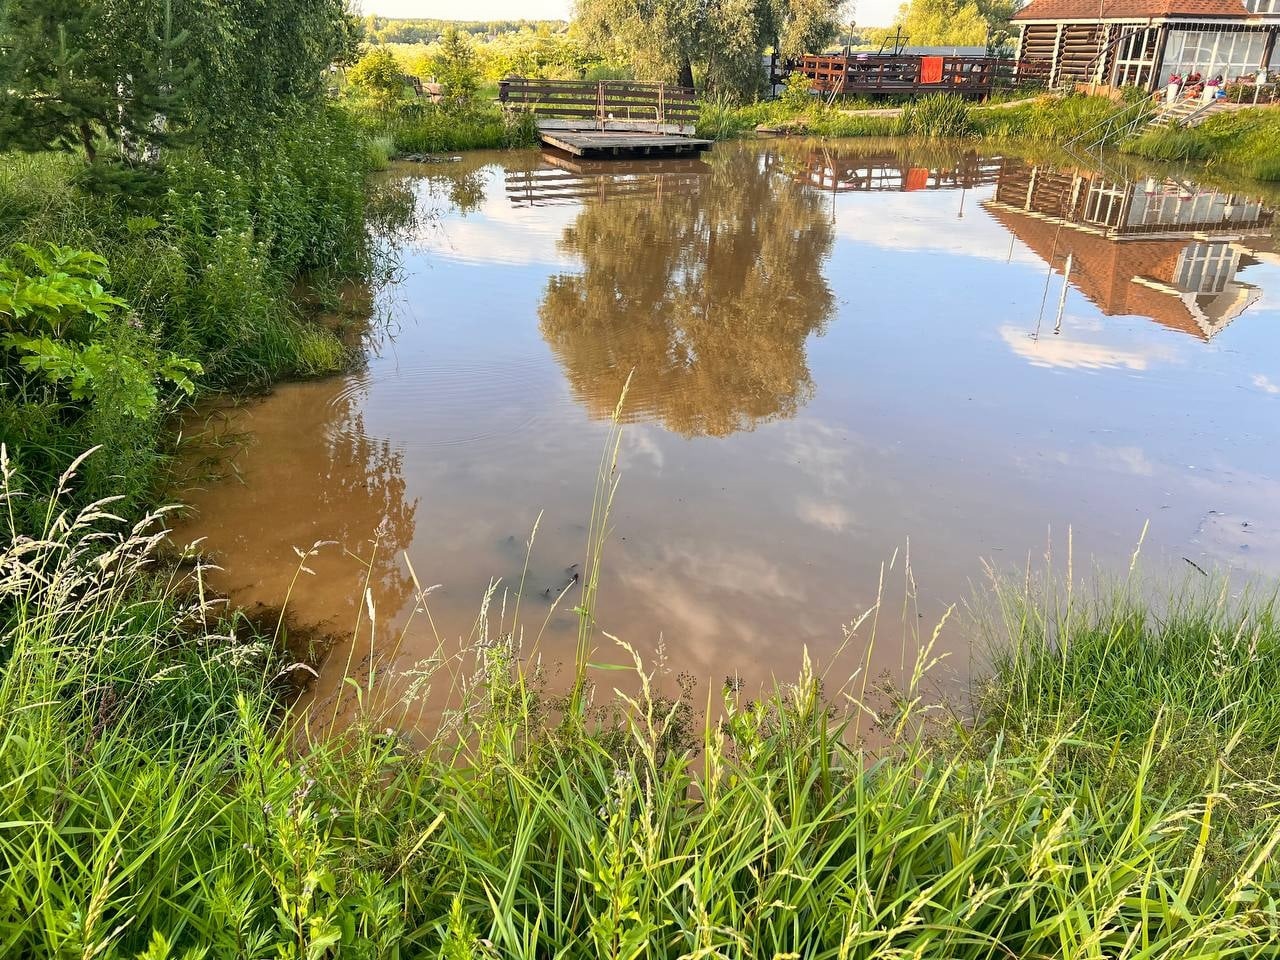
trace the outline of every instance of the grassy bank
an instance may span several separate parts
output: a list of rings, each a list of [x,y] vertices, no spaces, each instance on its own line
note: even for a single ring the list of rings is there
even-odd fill
[[[1063,98],[1044,96],[1027,103],[980,105],[952,95],[937,94],[899,105],[887,105],[898,113],[888,115],[874,103],[841,104],[828,107],[809,98],[799,103],[782,99],[737,107],[720,103],[704,103],[697,127],[701,135],[722,139],[748,135],[761,125],[781,132],[824,137],[906,136],[924,139],[980,138],[993,140],[1059,143],[1094,126],[1116,109],[1114,102],[1102,97],[1072,96]]]
[[[1266,181],[1280,181],[1280,109],[1266,107],[1241,110],[1212,116],[1195,128],[1162,128],[1148,131],[1123,146],[1124,152],[1149,159],[1168,161],[1194,161],[1238,172],[1254,179]]]
[[[390,145],[390,155],[394,157],[434,154],[477,149],[503,149],[537,146],[537,127],[531,114],[505,111],[497,104],[477,98],[464,104],[439,105],[424,101],[398,102],[383,111],[357,99],[348,99],[343,105],[366,135],[372,138],[385,138]]]
[[[369,721],[314,745],[278,717],[283,670],[272,640],[204,601],[197,583],[157,580],[149,565],[154,527],[128,532],[97,511],[63,517],[55,503],[45,534],[0,548],[0,779],[0,954],[31,957],[501,957],[1136,958],[1275,956],[1280,832],[1280,632],[1269,597],[1233,602],[1214,592],[1196,594],[1156,616],[1123,588],[1089,597],[1001,592],[981,636],[998,653],[967,714],[937,708],[928,696],[929,633],[914,678],[894,694],[873,696],[874,678],[820,676],[798,661],[798,679],[758,701],[728,689],[693,705],[644,695],[549,698],[519,664],[519,625],[481,619],[467,653],[416,664],[416,684],[451,685],[462,708],[420,749]],[[852,627],[854,649],[873,642],[888,601]],[[874,754],[860,750],[853,732],[874,727],[892,743]]]
[[[104,450],[86,465],[81,491],[88,497],[124,493],[126,512],[145,504],[161,450],[164,420],[186,391],[265,383],[281,377],[318,375],[339,369],[349,357],[334,331],[302,317],[291,297],[300,276],[322,292],[366,267],[364,174],[376,161],[361,130],[340,110],[325,108],[299,116],[263,142],[207,153],[193,147],[168,152],[159,167],[88,167],[73,155],[58,153],[0,155],[0,333],[6,335],[0,357],[0,442],[7,444],[17,476],[30,491],[47,493],[72,457],[92,445]]]

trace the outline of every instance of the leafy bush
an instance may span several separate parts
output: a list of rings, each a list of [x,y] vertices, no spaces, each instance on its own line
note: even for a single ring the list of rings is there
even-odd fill
[[[194,150],[168,151],[165,167],[147,173],[138,190],[104,192],[80,165],[61,155],[0,156],[0,253],[17,250],[6,268],[9,283],[78,284],[83,302],[101,315],[82,309],[71,337],[40,342],[36,330],[0,324],[12,334],[36,339],[6,344],[0,394],[0,436],[31,491],[48,490],[69,461],[88,447],[105,443],[108,449],[86,465],[85,496],[123,493],[129,510],[144,502],[158,462],[164,397],[151,398],[157,386],[227,387],[332,372],[347,362],[347,352],[333,333],[300,317],[289,296],[300,275],[321,286],[364,270],[368,258],[363,217],[368,151],[361,133],[343,111],[327,110],[298,117],[269,141],[212,156]],[[116,301],[95,304],[95,283]],[[49,261],[46,270],[31,260],[32,253]],[[82,253],[51,254],[49,246]]]
[[[124,301],[106,293],[102,284],[110,281],[106,260],[94,254],[48,244],[43,250],[20,243],[13,248],[19,262],[0,261],[0,343],[17,361],[23,372],[68,396],[72,401],[109,406],[132,418],[145,419],[154,415],[160,400],[156,381],[166,381],[189,396],[195,391],[191,376],[203,373],[199,363],[157,351],[134,331],[141,327]]]
[[[792,110],[801,111],[811,106],[814,99],[811,80],[798,70],[794,70],[788,77],[783,91],[779,99],[785,107]]]
[[[406,83],[404,73],[399,62],[392,52],[383,47],[374,47],[364,54],[348,73],[348,80],[355,89],[366,97],[375,108],[385,111],[390,110],[403,94]]]

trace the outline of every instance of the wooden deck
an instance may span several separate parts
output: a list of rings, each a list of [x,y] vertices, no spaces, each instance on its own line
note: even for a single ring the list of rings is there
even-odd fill
[[[540,129],[540,137],[543,144],[566,152],[578,157],[682,156],[707,150],[713,142],[676,133],[619,130],[615,129]]]
[[[713,142],[693,136],[698,107],[693,91],[661,83],[643,83],[631,81],[559,81],[510,78],[499,82],[499,99],[510,107],[527,110],[535,115],[542,144],[581,158],[685,156],[707,150]]]
[[[897,54],[891,55],[855,53],[848,55],[805,55],[793,64],[791,68],[809,78],[813,89],[821,94],[841,96],[918,95],[936,92],[948,92],[975,99],[986,98],[997,88],[1012,88],[1031,80],[1032,76],[1020,74],[1018,65],[1014,60],[982,56],[930,56],[914,54]]]

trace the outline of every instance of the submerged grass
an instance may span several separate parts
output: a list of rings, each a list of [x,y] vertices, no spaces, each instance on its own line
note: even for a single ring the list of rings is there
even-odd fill
[[[694,705],[655,695],[656,678],[635,659],[636,695],[604,695],[583,679],[600,634],[588,595],[580,603],[583,631],[573,696],[548,698],[521,656],[522,624],[491,620],[487,601],[471,648],[418,666],[432,682],[452,687],[455,706],[425,745],[409,746],[371,709],[337,737],[308,737],[301,718],[278,720],[280,665],[270,641],[211,605],[199,584],[159,579],[151,560],[160,535],[155,521],[123,528],[105,503],[69,514],[52,498],[41,535],[13,535],[0,558],[0,954],[31,957],[462,957],[1163,958],[1276,956],[1280,790],[1276,766],[1280,632],[1269,597],[1191,596],[1166,616],[1143,607],[1127,592],[1058,598],[1025,588],[1004,593],[984,638],[998,653],[969,715],[944,710],[924,693],[938,633],[923,638],[915,671],[882,707],[868,701],[868,677],[822,675],[803,657],[796,680],[756,699],[730,687],[707,699],[700,735],[688,736]],[[597,489],[588,571],[598,563],[617,474],[607,449]],[[877,604],[848,628],[849,643],[871,645],[890,604]],[[889,744],[870,752],[855,735],[875,723]],[[0,514],[13,510],[13,490],[4,488]]]

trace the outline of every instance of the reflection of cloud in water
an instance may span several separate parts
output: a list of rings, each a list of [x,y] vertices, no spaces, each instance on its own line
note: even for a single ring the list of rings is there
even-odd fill
[[[848,508],[836,501],[824,501],[802,496],[797,501],[796,514],[804,523],[834,532],[843,532],[852,526],[855,518]]]
[[[625,461],[624,466],[638,463],[642,460],[648,460],[652,465],[654,472],[661,472],[665,462],[665,456],[658,441],[661,431],[642,424],[630,424],[623,434],[622,450]]]
[[[1260,389],[1269,394],[1280,394],[1280,386],[1273,382],[1269,377],[1264,374],[1255,374],[1252,379],[1253,384]]]
[[[1070,369],[1110,369],[1125,368],[1136,371],[1145,371],[1155,362],[1176,363],[1180,358],[1178,351],[1156,344],[1128,348],[1112,345],[1074,340],[1069,335],[1056,335],[1051,332],[1044,332],[1036,339],[1023,327],[1005,325],[1000,328],[1001,337],[1015,353],[1036,366]]]
[[[571,207],[539,208],[534,216],[529,210],[512,208],[499,184],[490,177],[484,198],[475,209],[475,215],[459,215],[445,195],[427,203],[442,214],[442,219],[427,216],[412,237],[420,249],[457,262],[476,264],[535,265],[565,266],[573,263],[569,256],[557,249],[557,242],[567,225],[572,222],[575,212]]]
[[[1021,242],[1011,244],[1009,231],[976,205],[994,194],[993,186],[968,192],[963,220],[957,221],[953,210],[939,211],[939,196],[933,192],[890,194],[851,194],[841,198],[846,210],[837,209],[836,233],[839,238],[887,250],[943,253],[948,255],[1001,262],[1040,264],[1040,259]],[[959,208],[959,191],[947,194]],[[947,229],[953,221],[957,223],[956,229]]]
[[[1095,446],[1096,457],[1103,465],[1137,476],[1149,477],[1154,475],[1155,467],[1142,448],[1134,446],[1113,447]]]
[[[800,575],[788,571],[784,565],[746,547],[678,540],[657,546],[652,564],[629,563],[620,575],[628,591],[646,598],[645,602],[672,648],[694,656],[705,668],[729,675],[745,662],[771,654],[782,639],[769,625],[788,622],[790,636],[801,636],[812,627],[802,623],[811,605]],[[734,660],[735,649],[742,659]]]

